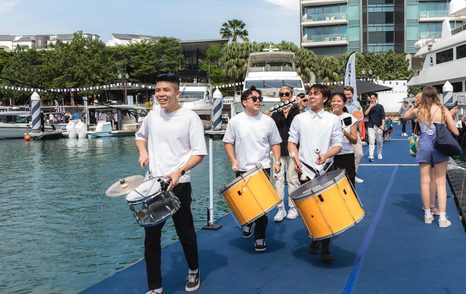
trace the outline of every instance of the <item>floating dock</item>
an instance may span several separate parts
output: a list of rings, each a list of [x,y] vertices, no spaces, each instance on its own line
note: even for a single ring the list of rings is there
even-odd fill
[[[433,224],[424,224],[419,185],[419,169],[413,158],[408,155],[407,137],[393,136],[399,139],[385,142],[383,160],[367,161],[367,146],[357,175],[366,181],[356,186],[357,190],[367,215],[360,223],[333,238],[331,245],[334,261],[330,264],[323,263],[319,255],[310,255],[309,250],[310,240],[301,218],[274,223],[275,209],[269,215],[269,225],[267,229],[267,252],[255,253],[252,239],[243,239],[241,232],[230,214],[217,221],[224,227],[217,231],[198,231],[201,277],[201,287],[197,293],[227,294],[232,293],[358,293],[362,294],[385,293],[466,293],[466,281],[464,276],[466,252],[466,235],[451,191],[448,187],[447,213],[453,225],[447,228],[438,228],[437,216]],[[145,293],[147,286],[144,260],[87,289],[82,293]],[[184,289],[187,267],[179,241],[162,249],[162,273],[165,293],[185,293]],[[464,179],[464,170],[449,171],[450,184],[456,177]],[[143,239],[141,241],[140,252],[143,257]],[[119,240],[114,240],[116,247]]]

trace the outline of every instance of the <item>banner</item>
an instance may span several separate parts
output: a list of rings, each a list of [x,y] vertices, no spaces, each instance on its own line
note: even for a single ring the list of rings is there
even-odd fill
[[[348,58],[346,64],[345,69],[344,82],[344,86],[349,86],[353,87],[354,91],[353,99],[357,99],[357,94],[356,73],[356,52],[352,52]]]

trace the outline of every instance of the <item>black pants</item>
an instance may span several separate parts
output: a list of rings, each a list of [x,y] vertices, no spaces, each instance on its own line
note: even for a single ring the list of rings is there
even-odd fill
[[[253,226],[251,225],[255,224],[254,235],[255,240],[261,239],[265,239],[266,235],[266,230],[268,223],[268,218],[266,214],[264,214],[264,215],[255,220],[253,223],[247,225],[249,226]],[[270,169],[264,169],[264,173],[265,172],[268,177],[270,173]],[[246,172],[235,172],[235,173],[237,177]]]
[[[335,156],[334,159],[334,165],[335,167],[340,169],[344,169],[350,180],[354,188],[355,184],[355,178],[356,174],[354,157],[354,153],[349,153],[351,154],[340,154]]]
[[[194,227],[191,209],[191,191],[192,191],[190,183],[180,183],[174,188],[173,192],[179,199],[181,203],[180,209],[172,216],[177,234],[181,242],[186,260],[190,269],[195,270],[199,268],[197,242],[196,233]],[[150,290],[162,287],[161,266],[161,232],[165,222],[164,222],[154,226],[145,228],[145,243],[144,241],[145,253],[146,270],[148,281],[148,287]]]

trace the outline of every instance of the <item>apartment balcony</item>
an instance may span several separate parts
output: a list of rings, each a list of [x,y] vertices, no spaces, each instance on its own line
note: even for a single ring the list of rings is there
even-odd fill
[[[448,18],[448,12],[446,11],[420,11],[419,16],[419,22],[441,22]]]
[[[301,25],[304,26],[308,27],[317,26],[338,25],[345,25],[349,24],[347,19],[346,14],[326,15],[317,15],[319,16],[314,15],[314,16],[304,14],[302,17]]]
[[[301,46],[307,48],[319,47],[330,46],[347,46],[348,42],[346,36],[340,36],[318,37],[309,37],[305,35],[304,35],[302,39]]]
[[[301,5],[305,7],[310,6],[317,6],[326,5],[343,4],[348,3],[348,1],[346,0],[301,0]]]

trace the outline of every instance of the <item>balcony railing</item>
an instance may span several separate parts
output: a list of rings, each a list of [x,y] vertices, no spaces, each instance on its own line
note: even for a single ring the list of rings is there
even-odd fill
[[[342,20],[346,20],[347,18],[346,13],[338,13],[334,14],[330,14],[332,15],[326,14],[321,14],[305,15],[303,16],[303,20],[306,21],[329,21]]]

